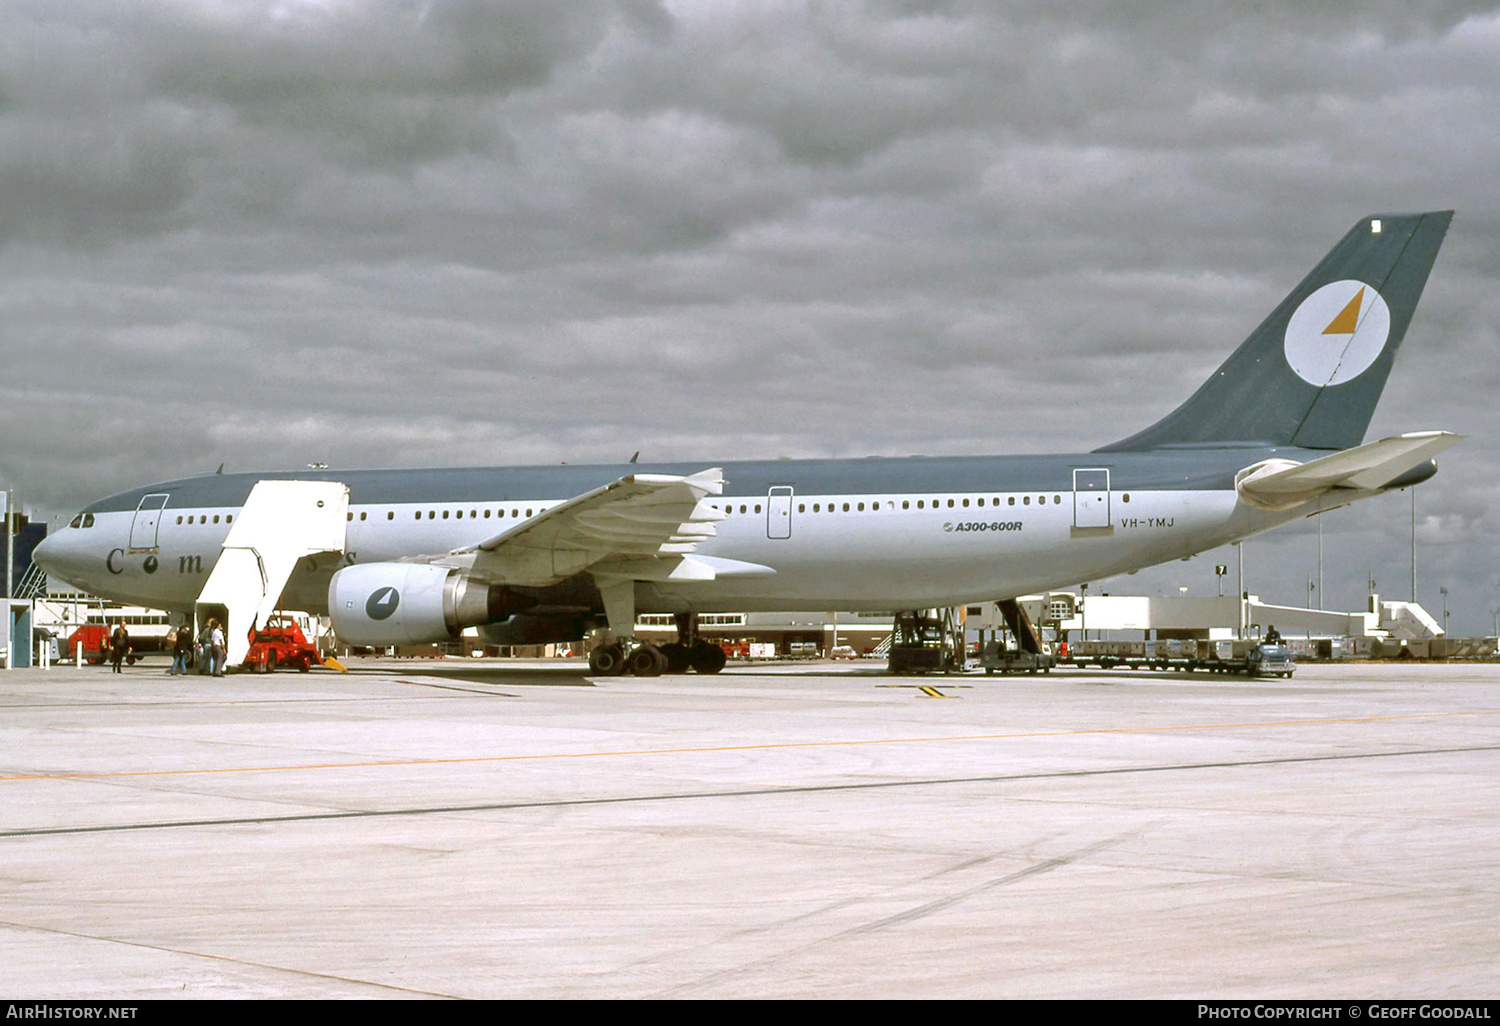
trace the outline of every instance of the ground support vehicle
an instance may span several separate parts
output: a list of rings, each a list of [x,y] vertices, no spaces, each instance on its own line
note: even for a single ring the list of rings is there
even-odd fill
[[[930,672],[962,673],[964,669],[965,655],[962,624],[955,618],[953,609],[933,611],[898,612],[893,621],[893,631],[887,665],[888,672],[899,674],[924,674]]]
[[[102,665],[109,661],[109,627],[101,624],[87,624],[77,628],[65,641],[65,650],[70,658],[76,653],[79,643],[83,645],[83,658],[88,665]],[[130,664],[134,663],[134,655],[127,657]]]
[[[265,626],[252,637],[250,647],[243,664],[245,668],[263,672],[272,672],[279,667],[294,668],[305,673],[314,665],[322,665],[323,660],[316,647],[309,642],[298,625],[290,616],[278,615],[270,618]]]
[[[1092,665],[1104,669],[1119,668],[1197,671],[1291,678],[1295,668],[1290,649],[1280,644],[1267,644],[1256,639],[1233,639],[1209,641],[1178,640],[1138,641],[1076,641],[1068,643],[1057,662],[1080,668]]]
[[[1044,646],[1042,651],[1036,652],[1009,646],[999,640],[990,640],[983,645],[980,662],[987,674],[1024,672],[1031,673],[1050,671],[1057,661],[1050,649]]]

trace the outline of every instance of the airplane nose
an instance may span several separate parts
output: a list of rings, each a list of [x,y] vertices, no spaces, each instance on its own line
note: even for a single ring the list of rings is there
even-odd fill
[[[50,574],[54,572],[59,548],[56,535],[49,535],[35,546],[32,553],[32,561]]]
[[[66,528],[56,534],[50,534],[35,547],[32,553],[32,561],[50,576],[78,585],[84,583],[79,579],[84,576],[82,555],[72,529]]]

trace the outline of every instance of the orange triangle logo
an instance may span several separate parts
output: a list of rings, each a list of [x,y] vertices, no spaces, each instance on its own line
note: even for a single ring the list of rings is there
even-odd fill
[[[1328,325],[1321,334],[1327,335],[1334,334],[1352,334],[1357,330],[1358,318],[1365,289],[1361,287],[1359,291],[1335,318]]]

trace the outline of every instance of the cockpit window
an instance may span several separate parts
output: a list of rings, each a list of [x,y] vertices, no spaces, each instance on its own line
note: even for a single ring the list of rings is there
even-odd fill
[[[74,517],[69,526],[73,528],[90,528],[94,526],[95,518],[93,514],[80,513]]]
[[[92,528],[95,524],[95,516],[92,514],[85,514],[84,517],[83,528]]]
[[[73,528],[81,528],[84,514],[80,513],[74,517],[69,526]]]

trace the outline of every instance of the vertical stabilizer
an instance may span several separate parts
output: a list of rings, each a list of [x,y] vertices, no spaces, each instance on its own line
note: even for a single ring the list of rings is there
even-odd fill
[[[1329,449],[1344,449],[1361,443],[1452,216],[1451,211],[1418,214],[1370,216],[1362,219],[1188,401],[1148,429],[1096,451],[1138,451],[1170,446],[1258,443]]]

